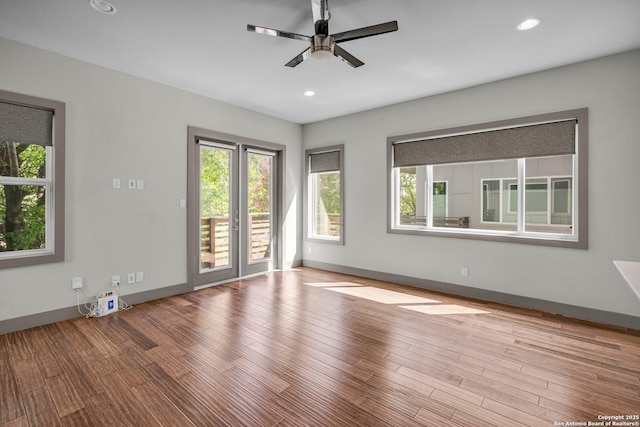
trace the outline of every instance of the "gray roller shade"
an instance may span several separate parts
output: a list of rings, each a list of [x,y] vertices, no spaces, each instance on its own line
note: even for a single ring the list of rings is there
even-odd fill
[[[340,171],[340,151],[336,150],[337,151],[331,151],[313,154],[309,154],[310,160],[310,173],[314,173],[336,171]]]
[[[52,146],[53,111],[2,102],[0,102],[0,140],[28,144],[36,144],[46,146]]]
[[[393,145],[393,166],[397,167],[493,160],[575,154],[575,131],[576,119],[557,122],[540,124],[518,127],[434,138],[403,143],[397,143]]]

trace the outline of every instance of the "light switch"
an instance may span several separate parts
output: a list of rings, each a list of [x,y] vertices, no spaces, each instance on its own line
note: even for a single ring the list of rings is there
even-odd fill
[[[119,178],[114,178],[112,181],[112,188],[115,189],[120,189],[121,187],[121,182]]]
[[[129,179],[128,182],[128,189],[136,189],[136,180],[134,179]]]
[[[136,184],[136,188],[139,190],[143,190],[144,188],[144,180],[137,180]]]

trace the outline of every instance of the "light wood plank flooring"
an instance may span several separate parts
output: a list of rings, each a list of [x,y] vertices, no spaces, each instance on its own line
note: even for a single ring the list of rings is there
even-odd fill
[[[640,413],[640,333],[579,322],[542,313],[464,299],[376,281],[305,268],[274,273],[140,305],[103,318],[80,318],[0,336],[0,426],[155,426],[354,426],[552,426],[556,423],[598,421],[599,415],[635,416]]]

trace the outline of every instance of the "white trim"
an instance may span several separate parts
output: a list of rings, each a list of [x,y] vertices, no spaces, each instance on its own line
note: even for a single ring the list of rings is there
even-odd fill
[[[0,184],[5,185],[24,185],[43,186],[50,185],[52,181],[50,178],[30,178],[18,177],[0,176]]]
[[[426,205],[425,209],[426,223],[426,229],[433,229],[433,186],[434,182],[433,177],[433,165],[426,165],[426,171],[427,193],[425,199]]]
[[[526,177],[526,158],[517,159],[518,177],[480,178],[480,224],[487,226],[515,226],[516,230],[499,230],[478,228],[462,229],[448,229],[444,227],[434,227],[433,222],[433,185],[438,182],[445,182],[447,186],[446,199],[446,211],[448,216],[448,206],[450,191],[448,180],[434,180],[433,165],[426,165],[425,199],[426,225],[408,225],[400,224],[399,208],[400,204],[399,190],[400,180],[399,175],[402,168],[398,167],[392,169],[393,222],[393,230],[405,230],[486,235],[491,236],[514,236],[526,238],[537,238],[553,240],[565,240],[576,241],[578,235],[574,226],[570,224],[551,224],[551,217],[552,200],[553,192],[552,183],[559,181],[568,181],[573,183],[578,179],[574,176],[558,175]],[[532,212],[526,211],[525,196],[527,186],[531,180],[537,180],[546,186],[547,211]],[[499,206],[498,221],[484,221],[483,216],[484,203],[483,190],[488,181],[498,181],[498,200]],[[542,226],[551,229],[563,229],[571,226],[571,234],[549,232],[529,231],[525,229]],[[510,191],[505,186],[517,186],[517,212],[511,212],[510,207]],[[547,218],[546,223],[526,223],[526,215],[534,213],[545,214]],[[516,215],[516,221],[505,221],[504,212]],[[578,220],[572,211],[571,216],[574,223]],[[481,163],[479,162],[469,162],[468,164]]]
[[[332,241],[340,241],[340,235],[336,236],[332,236],[323,234],[316,234],[317,226],[317,204],[315,201],[318,195],[317,182],[320,175],[337,174],[342,181],[342,175],[340,171],[329,171],[327,172],[318,172],[309,174],[309,181],[310,189],[309,189],[311,196],[309,210],[311,217],[309,218],[311,226],[309,233],[309,237],[313,239]],[[340,222],[339,226],[342,227],[342,213],[340,213]],[[342,199],[342,194],[339,195]]]
[[[54,253],[55,233],[54,235],[55,225],[54,193],[53,176],[54,150],[52,146],[43,146],[45,153],[45,178],[39,178],[20,177],[6,176],[0,176],[0,185],[7,186],[25,186],[44,187],[45,225],[45,234],[44,243],[45,247],[41,249],[31,249],[0,252],[0,260],[9,259],[30,258],[45,255],[50,255]],[[38,144],[23,144],[26,145],[36,145],[41,146]]]
[[[524,195],[526,190],[526,159],[518,159],[517,195],[517,206],[516,219],[517,234],[521,235],[525,234],[525,214],[526,216],[525,208],[525,199]]]

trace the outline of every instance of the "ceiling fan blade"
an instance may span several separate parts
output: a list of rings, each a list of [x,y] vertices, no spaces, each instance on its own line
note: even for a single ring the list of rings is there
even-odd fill
[[[311,56],[311,48],[309,47],[294,58],[286,64],[285,65],[285,66],[290,67],[295,67],[305,60]]]
[[[304,41],[311,42],[312,37],[304,35],[274,29],[252,25],[250,24],[246,26],[248,31],[271,36],[278,37],[286,38]]]
[[[337,43],[373,36],[390,32],[397,31],[398,29],[397,21],[391,21],[389,22],[375,25],[337,33],[332,35],[333,39]]]
[[[334,45],[334,56],[339,58],[346,62],[350,65],[355,68],[364,65],[364,63],[352,55],[344,49],[337,45]]]

